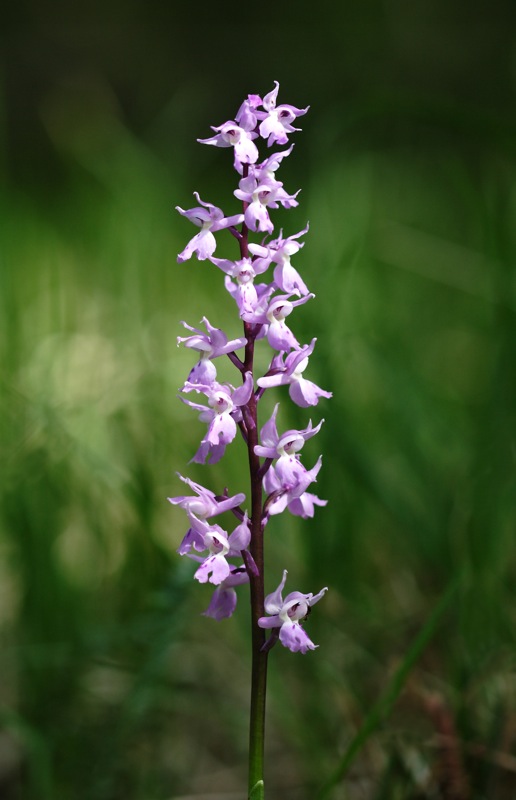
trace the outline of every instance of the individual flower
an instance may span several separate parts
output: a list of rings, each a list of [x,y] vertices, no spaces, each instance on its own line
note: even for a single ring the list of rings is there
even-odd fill
[[[287,157],[291,154],[294,147],[294,143],[286,150],[277,152],[272,154],[266,159],[253,167],[254,174],[260,173],[261,180],[267,181],[270,180],[274,180],[274,174],[279,168],[283,159]]]
[[[314,495],[306,496],[308,486],[315,481],[322,465],[322,456],[320,456],[312,469],[308,470],[304,467],[297,455],[293,454],[284,454],[277,460],[276,464],[268,469],[263,478],[263,487],[268,497],[266,504],[267,514],[271,516],[281,513],[287,508],[292,513],[302,517],[313,516],[313,505],[325,506],[327,502]]]
[[[196,519],[207,520],[213,517],[238,507],[245,499],[245,494],[239,493],[231,497],[225,497],[219,498],[210,490],[182,475],[177,473],[179,478],[196,494],[188,496],[180,496],[167,498],[170,503],[184,509],[191,519]]]
[[[215,365],[212,363],[212,359],[235,351],[245,346],[247,341],[245,337],[229,340],[223,331],[212,326],[205,316],[202,320],[208,333],[190,326],[185,321],[181,322],[185,328],[193,332],[193,336],[177,337],[177,344],[183,343],[185,347],[192,349],[200,353],[200,359],[190,372],[187,381],[189,383],[212,384],[216,379],[217,373]]]
[[[194,560],[200,562],[200,566],[197,570],[193,577],[203,584],[209,580],[216,585],[220,584],[229,574],[230,568],[225,557],[229,552],[229,544],[227,536],[227,532],[218,525],[210,525],[202,523],[203,531],[200,538],[202,539],[202,547],[195,546],[195,549],[201,552],[208,550],[208,555],[204,557],[196,554],[191,549],[185,552],[183,546],[178,549],[179,555],[185,555]]]
[[[267,269],[267,265],[261,265],[256,270],[253,263],[250,258],[245,258],[235,261],[213,257],[209,260],[225,273],[227,277],[225,281],[226,288],[236,301],[241,317],[248,318],[245,316],[253,313],[261,296],[254,282],[256,276]]]
[[[274,226],[269,216],[268,208],[277,209],[280,203],[284,208],[291,208],[298,205],[296,198],[299,191],[290,196],[283,188],[283,184],[273,178],[266,178],[257,171],[240,180],[238,189],[234,191],[234,195],[243,202],[247,204],[244,214],[244,219],[247,226],[253,232],[260,231],[270,233],[274,230]]]
[[[215,585],[219,585],[230,576],[231,567],[226,558],[234,556],[241,556],[242,552],[248,548],[251,535],[246,514],[242,521],[228,537],[225,531],[217,525],[213,526],[207,526],[204,535],[205,547],[209,550],[209,554],[204,560],[194,554],[188,554],[192,559],[202,562],[195,573],[194,578],[201,583],[209,582]]]
[[[202,228],[201,232],[195,235],[188,243],[182,252],[178,255],[177,260],[181,263],[191,258],[196,253],[199,260],[204,260],[213,254],[216,248],[216,241],[214,232],[240,224],[243,220],[243,214],[239,214],[228,217],[224,217],[222,210],[212,204],[203,202],[200,198],[198,193],[194,191],[194,196],[201,205],[185,211],[181,207],[175,206],[180,214],[186,217],[196,225]]]
[[[231,567],[229,575],[218,585],[213,593],[209,606],[203,613],[204,616],[211,617],[218,621],[231,617],[235,609],[237,601],[237,595],[234,587],[249,582],[249,577],[244,565],[237,567]]]
[[[260,136],[267,140],[268,147],[275,143],[284,144],[288,141],[288,133],[301,130],[292,126],[292,124],[297,117],[306,114],[309,108],[299,109],[291,105],[284,104],[276,107],[277,98],[279,87],[279,83],[275,81],[275,88],[263,98],[263,106],[265,112],[258,112],[257,117],[262,120],[259,127]]]
[[[286,297],[283,296],[278,298],[274,298],[269,305],[266,316],[268,323],[267,338],[270,346],[274,349],[280,351],[288,351],[292,349],[300,350],[300,345],[292,332],[285,322],[285,318],[290,315],[296,304],[289,301]]]
[[[204,405],[196,403],[185,398],[180,398],[184,403],[195,409],[200,411],[199,420],[208,423],[208,428],[199,448],[192,460],[197,463],[205,463],[207,457],[210,464],[216,463],[224,454],[226,445],[233,441],[236,435],[237,427],[237,421],[241,421],[241,414],[240,407],[248,403],[253,389],[253,378],[251,372],[246,372],[244,384],[236,389],[228,384],[223,385],[216,383],[211,385],[197,384],[186,382],[181,391],[187,393],[191,391],[204,393],[208,399],[209,409]]]
[[[285,322],[285,318],[290,315],[295,307],[303,304],[316,295],[310,294],[291,302],[287,294],[270,299],[270,295],[276,289],[272,285],[257,303],[254,312],[242,314],[244,320],[264,325],[269,345],[274,349],[280,351],[299,350],[301,347],[294,335]]]
[[[205,548],[204,535],[206,529],[205,524],[208,520],[225,512],[237,508],[245,499],[245,495],[240,493],[230,497],[217,498],[214,493],[197,483],[183,476],[178,473],[179,478],[188,485],[195,495],[191,496],[168,497],[169,502],[185,510],[189,520],[190,526],[177,551],[182,555],[188,554],[192,549],[202,552]]]
[[[235,160],[241,164],[254,164],[257,160],[259,156],[258,149],[252,140],[258,136],[253,131],[249,131],[238,125],[232,121],[228,121],[219,127],[211,126],[212,130],[216,131],[216,135],[206,139],[197,139],[198,142],[219,147],[234,147]]]
[[[270,242],[265,246],[253,243],[249,245],[250,252],[257,257],[252,264],[257,268],[268,267],[272,261],[276,264],[274,271],[274,280],[279,289],[290,295],[304,296],[308,294],[309,290],[299,274],[290,261],[291,256],[297,253],[305,244],[294,240],[308,232],[308,224],[305,229],[284,239],[280,231],[280,237]]]
[[[315,346],[316,339],[314,338],[310,345],[306,345],[298,351],[294,351],[285,357],[283,353],[273,359],[271,373],[257,380],[258,387],[265,389],[282,385],[289,385],[289,394],[292,400],[300,407],[307,407],[317,405],[320,397],[331,398],[333,393],[323,390],[314,383],[304,378],[302,374],[308,365],[309,357],[312,353]]]
[[[277,403],[269,420],[265,423],[260,432],[261,445],[256,445],[254,449],[256,454],[262,457],[272,459],[276,459],[285,456],[290,456],[294,455],[300,451],[306,441],[316,435],[319,431],[324,421],[322,419],[317,426],[313,429],[311,419],[306,429],[302,430],[289,430],[279,436],[276,424],[276,420],[279,404]]]
[[[292,592],[283,599],[282,592],[286,582],[287,570],[284,570],[282,579],[276,590],[265,598],[264,609],[269,616],[259,618],[258,625],[263,629],[279,628],[279,639],[282,644],[293,652],[305,653],[309,650],[314,650],[317,646],[310,639],[302,627],[301,623],[307,616],[312,606],[320,600],[327,590],[326,586],[317,595]]]
[[[267,182],[275,180],[274,174],[279,168],[283,159],[289,156],[294,148],[294,143],[286,150],[277,152],[272,154],[266,159],[259,164],[249,165],[249,172],[257,177],[260,175],[260,179],[267,183]],[[236,164],[237,171],[242,175],[243,171],[242,165]]]

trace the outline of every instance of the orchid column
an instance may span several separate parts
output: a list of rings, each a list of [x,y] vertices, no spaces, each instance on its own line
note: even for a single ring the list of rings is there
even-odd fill
[[[180,213],[201,228],[177,258],[181,263],[196,255],[199,260],[208,260],[223,272],[225,288],[234,299],[243,327],[243,337],[231,339],[203,317],[204,330],[182,323],[191,334],[177,340],[198,353],[198,359],[181,390],[183,402],[199,412],[199,420],[207,426],[192,462],[216,464],[240,431],[248,450],[250,501],[245,509],[245,494],[230,495],[226,489],[220,495],[180,475],[192,493],[168,499],[185,510],[189,527],[177,551],[198,563],[195,580],[216,586],[205,615],[220,620],[231,616],[237,603],[236,586],[249,583],[252,627],[252,675],[249,768],[249,798],[264,798],[263,767],[267,655],[278,640],[291,651],[305,653],[316,648],[302,625],[311,607],[327,592],[325,587],[317,595],[292,592],[283,597],[288,571],[284,569],[277,589],[265,597],[264,584],[264,532],[271,517],[286,511],[303,518],[312,517],[316,507],[327,503],[307,490],[321,469],[321,456],[310,470],[304,467],[299,454],[306,440],[319,433],[323,419],[314,428],[310,420],[306,429],[278,432],[277,421],[279,402],[258,435],[258,404],[267,389],[288,385],[290,400],[305,409],[332,395],[304,377],[317,339],[301,346],[285,320],[299,306],[314,298],[290,260],[304,246],[300,240],[309,227],[284,239],[282,234],[269,240],[275,230],[268,211],[282,206],[288,209],[298,205],[297,193],[289,195],[275,176],[283,159],[291,154],[293,145],[261,160],[256,142],[265,140],[267,147],[287,145],[295,120],[309,110],[277,104],[278,82],[266,96],[248,95],[233,120],[213,128],[215,136],[197,141],[218,147],[233,148],[233,166],[240,177],[234,195],[243,204],[240,213],[225,217],[223,211],[194,194],[199,205],[186,211],[178,207]],[[235,260],[215,257],[217,242],[214,233],[226,229],[235,237],[240,252]],[[218,382],[215,359],[227,355],[237,372],[238,386]],[[272,350],[268,371],[262,376],[254,375],[255,344],[266,345]],[[212,520],[227,511],[237,520],[231,533]],[[256,278],[267,273],[269,282],[255,282]],[[258,241],[250,242],[250,234],[258,234]],[[205,402],[197,402],[194,397],[203,395]]]

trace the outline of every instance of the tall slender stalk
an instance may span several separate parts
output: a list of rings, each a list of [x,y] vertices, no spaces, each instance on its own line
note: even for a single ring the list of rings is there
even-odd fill
[[[242,213],[225,217],[221,209],[196,197],[201,206],[179,212],[202,228],[177,257],[181,263],[196,254],[200,260],[209,260],[226,274],[225,285],[236,302],[244,327],[244,337],[229,341],[227,335],[203,317],[206,333],[183,322],[193,335],[177,339],[201,355],[181,390],[186,396],[204,394],[209,406],[184,397],[180,398],[199,413],[208,428],[192,461],[199,463],[217,463],[240,429],[248,450],[251,516],[240,507],[246,495],[217,495],[187,478],[181,478],[196,494],[168,499],[186,510],[190,525],[178,551],[200,563],[194,577],[201,583],[211,582],[216,588],[205,614],[218,620],[232,616],[236,603],[235,587],[249,581],[252,631],[252,667],[249,748],[248,800],[264,800],[264,742],[268,652],[277,641],[294,652],[305,653],[316,648],[301,625],[312,607],[326,593],[326,587],[316,595],[295,591],[282,598],[288,570],[284,570],[278,589],[264,596],[264,529],[270,516],[286,511],[304,518],[314,515],[314,507],[327,503],[306,490],[320,471],[321,457],[310,471],[302,465],[299,453],[305,442],[318,432],[323,421],[299,431],[289,430],[280,436],[276,427],[277,406],[258,436],[258,402],[268,387],[290,385],[290,399],[302,408],[318,405],[319,398],[332,395],[302,376],[317,341],[301,346],[285,321],[294,308],[314,298],[289,260],[304,244],[298,241],[309,227],[285,239],[281,230],[279,237],[265,244],[274,229],[267,209],[297,206],[296,194],[290,196],[275,175],[283,159],[292,152],[292,146],[257,163],[260,154],[254,141],[262,137],[269,147],[288,143],[288,135],[298,129],[291,124],[308,110],[288,105],[276,106],[279,83],[264,98],[249,94],[234,119],[214,128],[215,136],[198,141],[211,145],[234,148],[234,167],[241,176],[235,195],[242,201]],[[216,243],[214,232],[227,228],[239,242],[240,260],[234,261],[214,256]],[[238,388],[218,382],[213,359],[225,354],[241,374],[242,383]],[[268,370],[261,377],[254,374],[255,341],[266,339],[273,353]],[[240,523],[230,534],[210,519],[231,510]],[[273,280],[254,286],[254,279],[269,270]],[[249,242],[249,230],[261,234],[262,243]],[[243,361],[234,352],[245,346]],[[240,557],[244,564],[231,562]]]
[[[264,615],[264,528],[262,522],[262,481],[260,473],[260,459],[255,453],[255,447],[258,443],[258,420],[256,395],[253,391],[246,408],[247,442],[251,497],[251,542],[248,548],[257,570],[249,570],[252,638],[252,668],[249,737],[248,797],[253,800],[259,800],[264,797],[264,753],[266,694],[268,653],[263,648],[265,641],[265,632],[258,624],[258,619]],[[244,334],[247,340],[244,359],[244,372],[249,371],[254,376],[254,351],[255,337],[253,324],[244,322]],[[248,242],[248,228],[244,221],[239,241],[241,258],[249,257]],[[248,166],[244,165],[244,176],[248,175]],[[244,214],[248,204],[243,202]]]

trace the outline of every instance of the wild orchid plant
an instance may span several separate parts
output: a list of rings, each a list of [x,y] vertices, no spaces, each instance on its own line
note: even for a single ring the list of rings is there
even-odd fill
[[[248,450],[250,490],[250,511],[243,509],[245,494],[230,495],[227,489],[218,495],[186,477],[179,476],[192,493],[168,499],[187,513],[189,528],[177,551],[199,563],[194,576],[200,583],[210,582],[216,587],[205,615],[218,620],[232,616],[237,602],[236,586],[250,584],[252,636],[252,675],[249,764],[249,798],[264,798],[263,763],[267,660],[270,649],[278,641],[291,651],[304,653],[315,648],[302,625],[312,606],[322,598],[327,588],[314,595],[294,591],[282,597],[287,577],[286,568],[276,590],[264,597],[264,531],[271,517],[286,511],[303,518],[313,517],[315,508],[327,502],[306,490],[319,474],[322,458],[309,470],[303,466],[299,454],[305,442],[319,432],[323,419],[314,427],[277,433],[278,404],[258,435],[258,404],[267,389],[288,384],[291,401],[305,409],[332,395],[303,376],[317,340],[301,346],[285,321],[294,309],[314,297],[290,261],[304,245],[300,240],[309,229],[268,240],[274,229],[268,210],[298,206],[297,193],[289,195],[275,176],[284,158],[291,154],[293,145],[260,161],[257,140],[265,140],[268,147],[287,145],[295,120],[309,110],[277,104],[278,82],[266,96],[249,95],[233,119],[213,128],[215,135],[198,142],[234,150],[234,167],[240,178],[234,194],[242,203],[241,213],[226,217],[221,209],[194,194],[199,205],[188,210],[176,209],[201,229],[177,257],[181,263],[196,255],[199,260],[208,260],[225,274],[225,287],[236,303],[245,335],[233,340],[203,317],[204,330],[182,323],[190,334],[177,340],[200,355],[182,388],[182,402],[196,410],[207,428],[192,462],[217,464],[239,429]],[[240,253],[236,260],[215,257],[217,232],[226,228],[237,240]],[[218,382],[215,358],[226,355],[240,375],[239,386]],[[265,375],[256,377],[254,364],[255,344],[265,338],[273,353]],[[212,519],[230,510],[238,522],[230,534]],[[270,283],[254,282],[273,265]],[[250,242],[249,233],[259,234],[260,242]],[[203,394],[208,405],[190,398]]]

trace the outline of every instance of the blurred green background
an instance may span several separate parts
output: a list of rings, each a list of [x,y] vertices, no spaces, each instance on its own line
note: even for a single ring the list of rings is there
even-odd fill
[[[230,153],[194,142],[233,115],[248,92],[267,93],[280,80],[280,101],[311,107],[280,176],[289,192],[302,188],[299,209],[274,216],[288,235],[311,223],[305,247],[294,262],[317,299],[293,314],[292,328],[302,342],[319,337],[309,376],[335,395],[312,412],[291,407],[280,389],[267,402],[280,400],[284,428],[326,418],[322,431],[303,451],[308,467],[324,452],[317,493],[330,501],[311,521],[275,517],[268,532],[268,590],[288,567],[290,590],[331,589],[306,626],[320,649],[303,657],[277,647],[271,654],[267,754],[267,800],[311,800],[338,773],[339,780],[327,796],[349,800],[503,800],[516,796],[515,580],[516,352],[516,17],[512,0],[465,4],[425,0],[278,3],[275,7],[191,6],[137,0],[69,3],[13,3],[4,13],[0,70],[0,486],[0,796],[9,800],[239,800],[245,796],[249,676],[248,610],[245,589],[233,620],[217,623],[201,616],[211,591],[191,581],[195,566],[175,554],[186,520],[165,498],[183,492],[176,470],[212,487],[246,491],[240,442],[233,444],[219,468],[188,466],[203,428],[175,396],[193,361],[176,343],[183,319],[196,326],[203,315],[235,337],[241,332],[219,272],[205,263],[176,264],[176,255],[194,232],[173,206],[191,207],[193,190],[230,213],[237,212]],[[220,253],[233,257],[232,241],[221,235]]]

